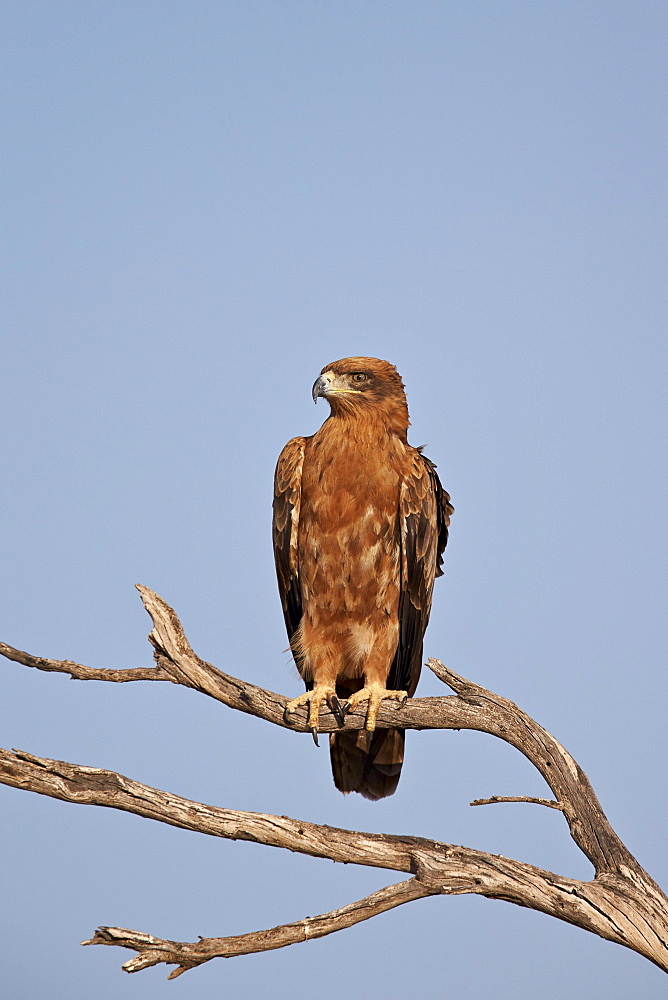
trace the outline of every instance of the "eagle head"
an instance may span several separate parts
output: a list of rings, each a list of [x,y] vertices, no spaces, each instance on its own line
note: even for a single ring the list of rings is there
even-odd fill
[[[399,401],[405,401],[404,385],[394,365],[386,361],[369,357],[351,357],[334,362],[325,366],[313,385],[312,392],[314,403],[321,395],[331,403],[339,397],[356,397],[361,402],[378,402],[389,398]]]

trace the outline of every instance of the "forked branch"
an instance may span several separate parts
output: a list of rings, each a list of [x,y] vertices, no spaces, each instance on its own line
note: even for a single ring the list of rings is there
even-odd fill
[[[562,811],[573,839],[595,867],[595,878],[589,882],[569,879],[518,861],[420,838],[361,833],[264,814],[230,810],[198,803],[135,782],[114,772],[39,758],[20,752],[0,751],[0,782],[68,801],[111,807],[212,836],[248,840],[338,862],[359,864],[410,873],[415,877],[330,913],[263,931],[227,938],[206,938],[194,943],[163,940],[146,933],[103,926],[87,944],[116,944],[139,953],[123,966],[129,973],[160,963],[177,965],[170,978],[213,958],[269,950],[336,931],[404,903],[427,895],[473,893],[504,900],[545,912],[637,951],[668,972],[668,900],[611,829],[585,774],[559,742],[513,703],[454,673],[437,660],[428,660],[430,668],[456,693],[450,696],[409,700],[403,708],[385,703],[379,713],[378,726],[418,729],[472,729],[500,737],[524,754],[546,779],[555,800],[519,796],[476,800],[475,804],[505,801],[536,802]],[[24,665],[69,674],[73,679],[110,681],[167,680],[193,688],[229,706],[285,728],[307,733],[305,712],[284,720],[286,698],[223,673],[195,655],[172,608],[146,587],[138,588],[154,624],[150,636],[156,666],[123,670],[86,667],[76,663],[36,657],[0,643],[0,653]],[[350,712],[344,720],[345,729],[356,730],[364,727],[364,714]],[[333,715],[323,712],[320,729],[327,732],[341,728]]]

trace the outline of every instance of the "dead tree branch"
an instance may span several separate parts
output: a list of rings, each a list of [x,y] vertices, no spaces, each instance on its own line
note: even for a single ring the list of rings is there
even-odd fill
[[[431,894],[430,890],[423,887],[414,878],[385,888],[337,910],[266,930],[222,938],[200,938],[199,942],[185,943],[159,939],[154,936],[123,928],[103,927],[97,929],[92,939],[82,942],[83,945],[100,944],[120,946],[137,951],[139,956],[123,964],[124,971],[133,972],[161,963],[178,965],[169,975],[172,980],[184,972],[216,957],[233,957],[281,948],[293,944],[320,937],[351,926],[402,904]]]
[[[612,830],[584,772],[560,743],[513,703],[463,678],[432,658],[428,666],[456,693],[450,696],[409,700],[403,709],[386,703],[379,713],[378,726],[418,729],[470,729],[496,736],[518,749],[539,771],[553,792],[554,800],[520,796],[476,800],[475,804],[505,801],[536,802],[562,811],[573,839],[594,866],[596,876],[590,882],[569,879],[512,859],[420,838],[361,833],[271,815],[224,809],[199,803],[143,785],[114,772],[35,757],[24,752],[0,750],[0,782],[71,802],[111,807],[212,836],[248,840],[338,862],[359,864],[410,873],[414,877],[333,912],[267,930],[229,938],[207,938],[195,943],[169,941],[122,928],[102,927],[87,944],[116,944],[139,952],[123,966],[129,973],[160,963],[178,965],[170,978],[213,958],[268,950],[336,931],[403,903],[429,895],[472,893],[507,901],[547,913],[634,950],[668,972],[668,900]],[[287,723],[284,717],[286,698],[221,672],[195,655],[172,608],[146,587],[138,588],[154,625],[149,637],[154,649],[155,667],[122,669],[89,668],[79,664],[36,657],[0,643],[0,652],[9,659],[39,669],[66,673],[75,679],[120,682],[135,680],[167,680],[190,687],[237,709],[285,728],[307,733],[304,711]],[[350,713],[345,720],[345,729],[362,729],[365,714]],[[334,716],[323,713],[321,730],[330,731],[340,728]]]

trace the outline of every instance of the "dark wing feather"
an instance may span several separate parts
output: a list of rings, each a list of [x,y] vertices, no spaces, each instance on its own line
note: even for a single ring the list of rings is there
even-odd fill
[[[449,519],[453,510],[449,496],[443,489],[432,462],[415,449],[412,456],[412,464],[401,485],[399,518],[401,537],[401,592],[399,606],[400,633],[398,646],[388,678],[387,688],[406,691],[412,696],[418,683],[422,662],[422,644],[430,613],[434,579],[442,574],[442,555],[447,543]]]
[[[450,500],[450,496],[443,488],[436,471],[436,465],[425,456],[421,456],[429,470],[435,493],[438,534],[437,547],[437,562],[436,577],[442,576],[443,554],[448,542],[448,538],[450,519],[455,510]]]
[[[288,442],[279,456],[274,480],[273,523],[273,544],[278,583],[287,633],[292,648],[294,636],[300,624],[302,616],[301,592],[299,582],[298,539],[301,493],[301,480],[305,440],[302,436]],[[300,668],[300,660],[293,647],[296,664]]]

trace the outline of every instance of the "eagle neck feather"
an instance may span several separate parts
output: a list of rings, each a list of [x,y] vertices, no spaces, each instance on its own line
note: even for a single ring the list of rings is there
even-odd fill
[[[407,430],[410,422],[406,400],[383,399],[370,404],[351,403],[347,400],[332,401],[332,412],[321,429],[338,437],[344,437],[356,443],[377,445],[391,436],[396,436],[405,443],[407,439]]]

